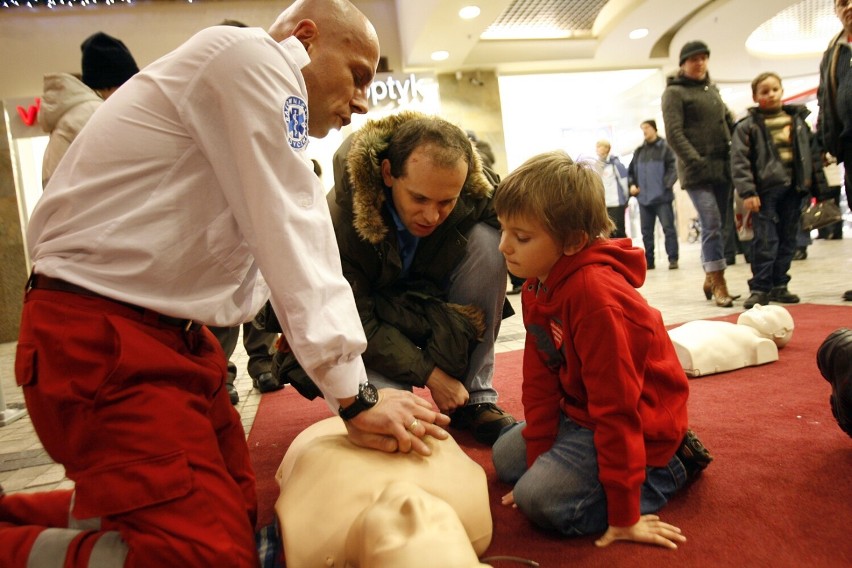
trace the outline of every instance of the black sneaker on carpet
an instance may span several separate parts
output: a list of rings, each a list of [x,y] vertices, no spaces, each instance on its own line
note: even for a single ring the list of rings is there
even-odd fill
[[[794,251],[792,258],[792,260],[796,261],[801,260],[806,260],[808,255],[807,253],[807,249],[802,247],[797,247]]]
[[[765,292],[759,291],[752,291],[749,296],[744,302],[743,306],[745,309],[749,309],[759,304],[760,305],[765,306],[769,304],[769,294]]]
[[[451,426],[458,429],[471,430],[476,441],[484,444],[493,445],[503,428],[517,422],[514,418],[499,407],[494,403],[480,403],[466,406],[455,411],[451,416]]]
[[[843,295],[843,299],[846,301],[852,301],[852,290],[846,290]]]
[[[672,270],[677,269],[679,268],[677,260],[672,260],[670,261],[669,262],[669,269]]]
[[[688,429],[676,453],[677,456],[683,464],[686,470],[688,480],[692,480],[702,472],[713,461],[713,457],[693,431]]]
[[[773,302],[792,304],[799,303],[801,299],[797,295],[790,293],[786,286],[779,286],[771,289],[769,293],[769,300]]]
[[[283,387],[271,372],[264,372],[257,377],[252,379],[253,387],[257,389],[262,393],[273,392],[282,389]]]

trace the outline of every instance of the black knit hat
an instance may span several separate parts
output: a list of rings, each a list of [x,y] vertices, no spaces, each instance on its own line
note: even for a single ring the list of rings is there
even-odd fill
[[[681,49],[679,60],[679,65],[683,65],[686,60],[692,56],[704,53],[705,54],[710,55],[710,51],[708,47],[704,42],[696,40],[688,42]]]
[[[82,81],[89,87],[93,89],[102,89],[120,86],[140,70],[139,69],[132,55],[123,42],[102,32],[98,32],[87,38],[81,45],[82,55]]]

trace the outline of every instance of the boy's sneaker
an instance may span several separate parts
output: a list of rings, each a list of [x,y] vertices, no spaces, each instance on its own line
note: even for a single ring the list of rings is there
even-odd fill
[[[489,445],[493,445],[504,427],[514,424],[516,420],[493,402],[468,405],[455,411],[451,417],[451,426],[458,429],[470,429],[476,441]]]
[[[691,480],[700,474],[713,460],[712,456],[693,431],[688,429],[681,444],[676,453],[676,454],[685,467],[687,474],[687,479]]]
[[[758,304],[765,306],[769,304],[770,297],[768,293],[760,291],[752,291],[749,297],[745,300],[743,305],[745,309],[749,309],[753,307]]]
[[[780,286],[778,287],[773,287],[769,293],[769,301],[788,304],[800,303],[800,297],[789,292],[786,286]]]

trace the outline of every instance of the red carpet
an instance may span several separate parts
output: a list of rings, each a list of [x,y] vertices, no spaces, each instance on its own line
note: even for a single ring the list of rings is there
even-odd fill
[[[636,544],[616,543],[605,549],[596,549],[591,538],[562,538],[535,529],[517,511],[500,506],[500,496],[511,488],[496,481],[489,450],[476,443],[468,434],[453,432],[461,445],[487,471],[495,535],[486,556],[509,555],[532,559],[547,567],[598,567],[623,566],[660,568],[670,566],[823,567],[827,568],[852,566],[852,441],[835,423],[828,404],[830,388],[815,365],[815,351],[831,330],[852,326],[852,306],[797,305],[788,308],[796,324],[791,342],[779,352],[779,362],[691,380],[690,423],[716,458],[701,478],[671,501],[660,517],[682,529],[689,540],[675,552]],[[257,476],[261,526],[271,523],[278,489],[273,476],[289,443],[303,427],[330,414],[322,401],[307,402],[291,389],[264,395],[248,440]],[[503,407],[520,419],[521,351],[497,355],[495,383]],[[508,562],[496,562],[495,567],[520,565]],[[735,322],[738,312],[722,319]]]

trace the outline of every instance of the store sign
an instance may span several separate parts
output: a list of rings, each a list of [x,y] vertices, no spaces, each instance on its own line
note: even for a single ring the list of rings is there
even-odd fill
[[[431,106],[438,103],[438,84],[434,74],[419,74],[411,73],[407,75],[402,75],[390,73],[378,73],[369,89],[368,95],[371,105],[371,110],[378,109],[389,110],[389,108]]]
[[[5,109],[6,123],[11,139],[29,138],[41,136],[45,136],[45,132],[43,132],[38,123],[38,115],[40,111],[41,103],[40,97],[36,96],[24,98],[7,99],[2,102]]]

